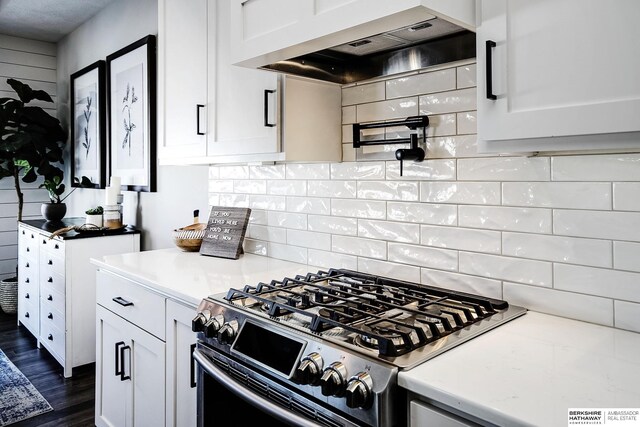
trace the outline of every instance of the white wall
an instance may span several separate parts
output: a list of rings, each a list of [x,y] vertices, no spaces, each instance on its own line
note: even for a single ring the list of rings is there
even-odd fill
[[[344,163],[294,164],[267,166],[212,166],[210,170],[210,204],[252,208],[251,222],[246,232],[245,251],[326,268],[340,267],[501,298],[537,311],[640,332],[640,154],[527,157],[485,157],[477,154],[475,64],[456,66],[342,88]],[[351,123],[403,118],[419,114],[430,115],[427,143],[427,160],[421,163],[405,162],[404,176],[399,176],[399,161],[391,160],[398,145],[376,146],[354,155]],[[395,128],[387,137],[393,137],[404,130]]]
[[[0,34],[0,97],[6,97],[17,98],[17,95],[7,83],[7,78],[14,78],[27,84],[32,88],[46,91],[52,98],[54,102],[50,103],[36,101],[30,104],[41,106],[52,116],[56,116],[56,48],[55,44],[4,35]],[[16,193],[13,178],[7,177],[0,180],[0,279],[15,275],[17,258],[17,216],[18,210]],[[45,189],[38,189],[39,181],[29,184],[21,182],[21,188],[24,195],[23,219],[41,218],[40,209],[41,203],[49,200]]]
[[[157,0],[120,0],[111,4],[58,43],[58,113],[64,126],[69,126],[69,76],[76,71],[108,55],[149,34],[157,35]],[[124,192],[124,223],[139,227],[143,233],[142,246],[143,250],[157,249],[174,246],[171,240],[171,230],[191,224],[193,209],[201,209],[201,216],[207,209],[207,196],[206,192],[207,168],[202,166],[184,167],[173,167],[163,166],[158,168],[158,191],[154,193],[142,193]],[[104,204],[103,190],[78,189],[67,200],[69,211],[67,216],[83,216],[86,209],[98,205]]]

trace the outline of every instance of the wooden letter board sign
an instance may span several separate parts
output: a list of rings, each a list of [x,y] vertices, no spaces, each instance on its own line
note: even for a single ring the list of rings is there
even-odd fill
[[[248,208],[239,208],[216,206],[212,207],[200,250],[200,254],[205,255],[225,258],[238,259],[242,252],[242,246],[251,210]]]

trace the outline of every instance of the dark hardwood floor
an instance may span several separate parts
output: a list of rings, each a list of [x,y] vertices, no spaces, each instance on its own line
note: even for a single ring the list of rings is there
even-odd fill
[[[11,425],[11,427],[56,426],[94,426],[95,382],[95,364],[86,365],[74,369],[72,377],[65,379],[61,365],[43,347],[39,350],[36,346],[36,340],[24,326],[17,327],[17,316],[3,313],[0,309],[0,348],[14,364],[32,383],[55,410]]]

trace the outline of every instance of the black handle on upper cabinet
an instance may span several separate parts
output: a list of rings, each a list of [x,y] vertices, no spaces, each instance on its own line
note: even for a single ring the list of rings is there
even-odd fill
[[[196,381],[194,377],[195,371],[195,361],[193,357],[193,354],[196,347],[196,344],[192,344],[190,347],[190,386],[191,388],[195,388],[197,386]]]
[[[121,364],[120,379],[122,381],[129,380],[131,379],[130,375],[125,375],[124,353],[126,349],[127,350],[131,351],[131,347],[127,345],[126,345],[120,348],[120,358]],[[131,366],[131,362],[130,361],[129,366]]]
[[[276,93],[276,90],[272,90],[266,89],[264,91],[264,126],[267,127],[274,127],[277,125],[273,123],[269,123],[269,94],[273,94]]]
[[[497,100],[497,95],[493,94],[492,81],[493,80],[492,75],[492,48],[496,47],[496,43],[491,40],[487,40],[485,44],[486,48],[486,99]]]
[[[200,109],[205,107],[206,106],[202,104],[198,104],[196,105],[197,127],[196,129],[197,135],[205,135],[205,133],[200,131]]]

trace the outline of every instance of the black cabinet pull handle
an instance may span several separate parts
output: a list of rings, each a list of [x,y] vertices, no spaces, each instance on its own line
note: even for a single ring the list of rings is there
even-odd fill
[[[29,299],[30,297],[29,293],[26,293],[25,296],[26,299]]]
[[[31,234],[31,238],[33,239],[35,237],[34,234]]]
[[[115,343],[115,376],[117,376],[121,375],[119,352],[119,347],[125,345],[125,343],[121,341],[122,342],[119,342]]]
[[[492,74],[492,49],[496,47],[496,43],[491,40],[487,40],[485,44],[486,48],[486,99],[497,100],[497,95],[493,94],[492,81],[493,81]]]
[[[52,301],[53,299],[51,294],[49,295],[48,295],[47,299],[48,301]]]
[[[57,249],[59,249],[59,245],[57,244],[55,244],[54,248]]]
[[[205,133],[200,131],[200,109],[205,107],[205,105],[201,104],[197,104],[196,107],[197,125],[196,129],[197,135],[205,135]]]
[[[53,319],[53,314],[50,312],[47,317],[49,319]]]
[[[53,341],[53,337],[52,334],[48,334],[47,339],[51,341]]]
[[[134,304],[133,302],[129,301],[126,300],[119,296],[117,297],[112,298],[113,301],[121,305],[126,307],[129,306],[133,306]]]
[[[27,278],[25,279],[25,283],[28,283],[26,284],[30,283],[30,279],[28,278]]]
[[[129,355],[131,355],[131,347],[127,345],[126,345],[120,348],[120,360],[122,365],[121,367],[120,376],[120,380],[122,381],[129,380],[131,379],[130,375],[125,375],[124,354],[125,350],[129,350]],[[131,366],[131,362],[129,359],[129,366]]]
[[[53,265],[53,263],[51,259],[48,261],[48,265]]]
[[[30,248],[28,246],[26,249],[26,252],[30,252]]]
[[[190,347],[190,386],[191,388],[195,388],[197,386],[196,381],[194,377],[195,371],[195,361],[193,357],[193,354],[196,347],[196,344],[192,344]]]
[[[48,283],[52,283],[53,282],[53,278],[51,277],[49,277],[47,281]]]
[[[276,93],[276,90],[272,90],[266,89],[264,91],[264,126],[267,127],[274,127],[277,125],[273,123],[269,123],[269,95],[272,94]]]
[[[25,313],[25,318],[29,318],[30,317],[28,312]]]
[[[28,261],[25,265],[25,268],[29,268],[29,264]]]
[[[45,244],[47,243],[45,239],[43,239],[42,243]]]
[[[25,235],[25,231],[23,229],[22,231],[22,235]]]

